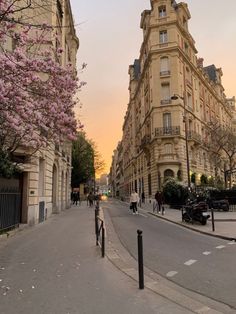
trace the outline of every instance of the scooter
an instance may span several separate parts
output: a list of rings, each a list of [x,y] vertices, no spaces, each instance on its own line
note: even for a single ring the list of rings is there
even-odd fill
[[[207,212],[208,207],[206,202],[202,201],[203,202],[196,203],[196,201],[189,201],[188,204],[183,207],[182,214],[182,221],[194,223],[194,221],[200,222],[202,225],[206,225],[207,221],[210,217],[210,216]]]

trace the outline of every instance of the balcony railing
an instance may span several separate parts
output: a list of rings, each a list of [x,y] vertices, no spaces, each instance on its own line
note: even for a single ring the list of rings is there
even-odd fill
[[[160,76],[169,76],[170,75],[170,71],[168,70],[164,71],[162,71],[160,72]]]
[[[169,98],[170,99],[165,99],[161,100],[161,105],[171,104],[171,99]]]
[[[188,131],[188,140],[191,140],[196,141],[200,143],[202,142],[202,140],[201,135],[194,131]]]
[[[180,126],[170,126],[172,127],[167,127],[155,128],[155,137],[168,136],[173,136],[180,135]]]

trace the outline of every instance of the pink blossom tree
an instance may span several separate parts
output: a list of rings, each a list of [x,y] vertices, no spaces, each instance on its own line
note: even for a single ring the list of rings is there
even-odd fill
[[[81,127],[80,121],[77,125],[73,109],[77,102],[76,95],[85,82],[80,82],[76,75],[75,70],[71,63],[65,67],[61,66],[58,61],[62,52],[61,48],[55,51],[52,44],[48,44],[48,35],[52,33],[52,28],[45,25],[35,27],[17,24],[15,20],[11,18],[14,13],[12,3],[16,1],[0,0],[0,151],[6,155],[10,156],[20,147],[30,148],[31,152],[47,146],[52,143],[59,144],[66,140],[74,140],[77,128]]]

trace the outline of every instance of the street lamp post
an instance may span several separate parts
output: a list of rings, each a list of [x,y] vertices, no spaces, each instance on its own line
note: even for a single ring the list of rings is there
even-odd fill
[[[189,191],[191,190],[190,173],[189,157],[188,142],[188,128],[187,124],[186,109],[186,96],[184,91],[184,96],[181,96],[177,94],[174,94],[171,98],[172,100],[176,100],[179,99],[183,100],[184,109],[184,113],[183,120],[185,127],[185,136],[186,150],[187,168],[187,173],[188,187]]]

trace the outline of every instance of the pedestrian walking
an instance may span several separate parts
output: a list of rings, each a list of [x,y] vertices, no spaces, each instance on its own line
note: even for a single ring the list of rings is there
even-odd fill
[[[80,192],[78,190],[77,195],[77,200],[79,204],[80,206],[81,204]],[[77,204],[76,203],[76,205],[77,205]]]
[[[163,216],[165,214],[164,207],[163,203],[164,203],[163,195],[161,191],[157,191],[157,193],[155,195],[156,204],[158,208],[158,213],[160,214],[161,212]]]
[[[141,195],[142,203],[145,203],[145,195],[144,190]]]
[[[78,192],[74,191],[73,190],[72,198],[73,206],[74,204],[77,205],[79,199],[78,196]]]
[[[133,214],[138,214],[137,205],[139,201],[139,197],[137,192],[136,191],[132,191],[130,198],[130,202],[133,212]]]
[[[92,193],[93,192],[90,192],[87,198],[89,203],[89,206],[92,207],[93,205],[94,197]]]

